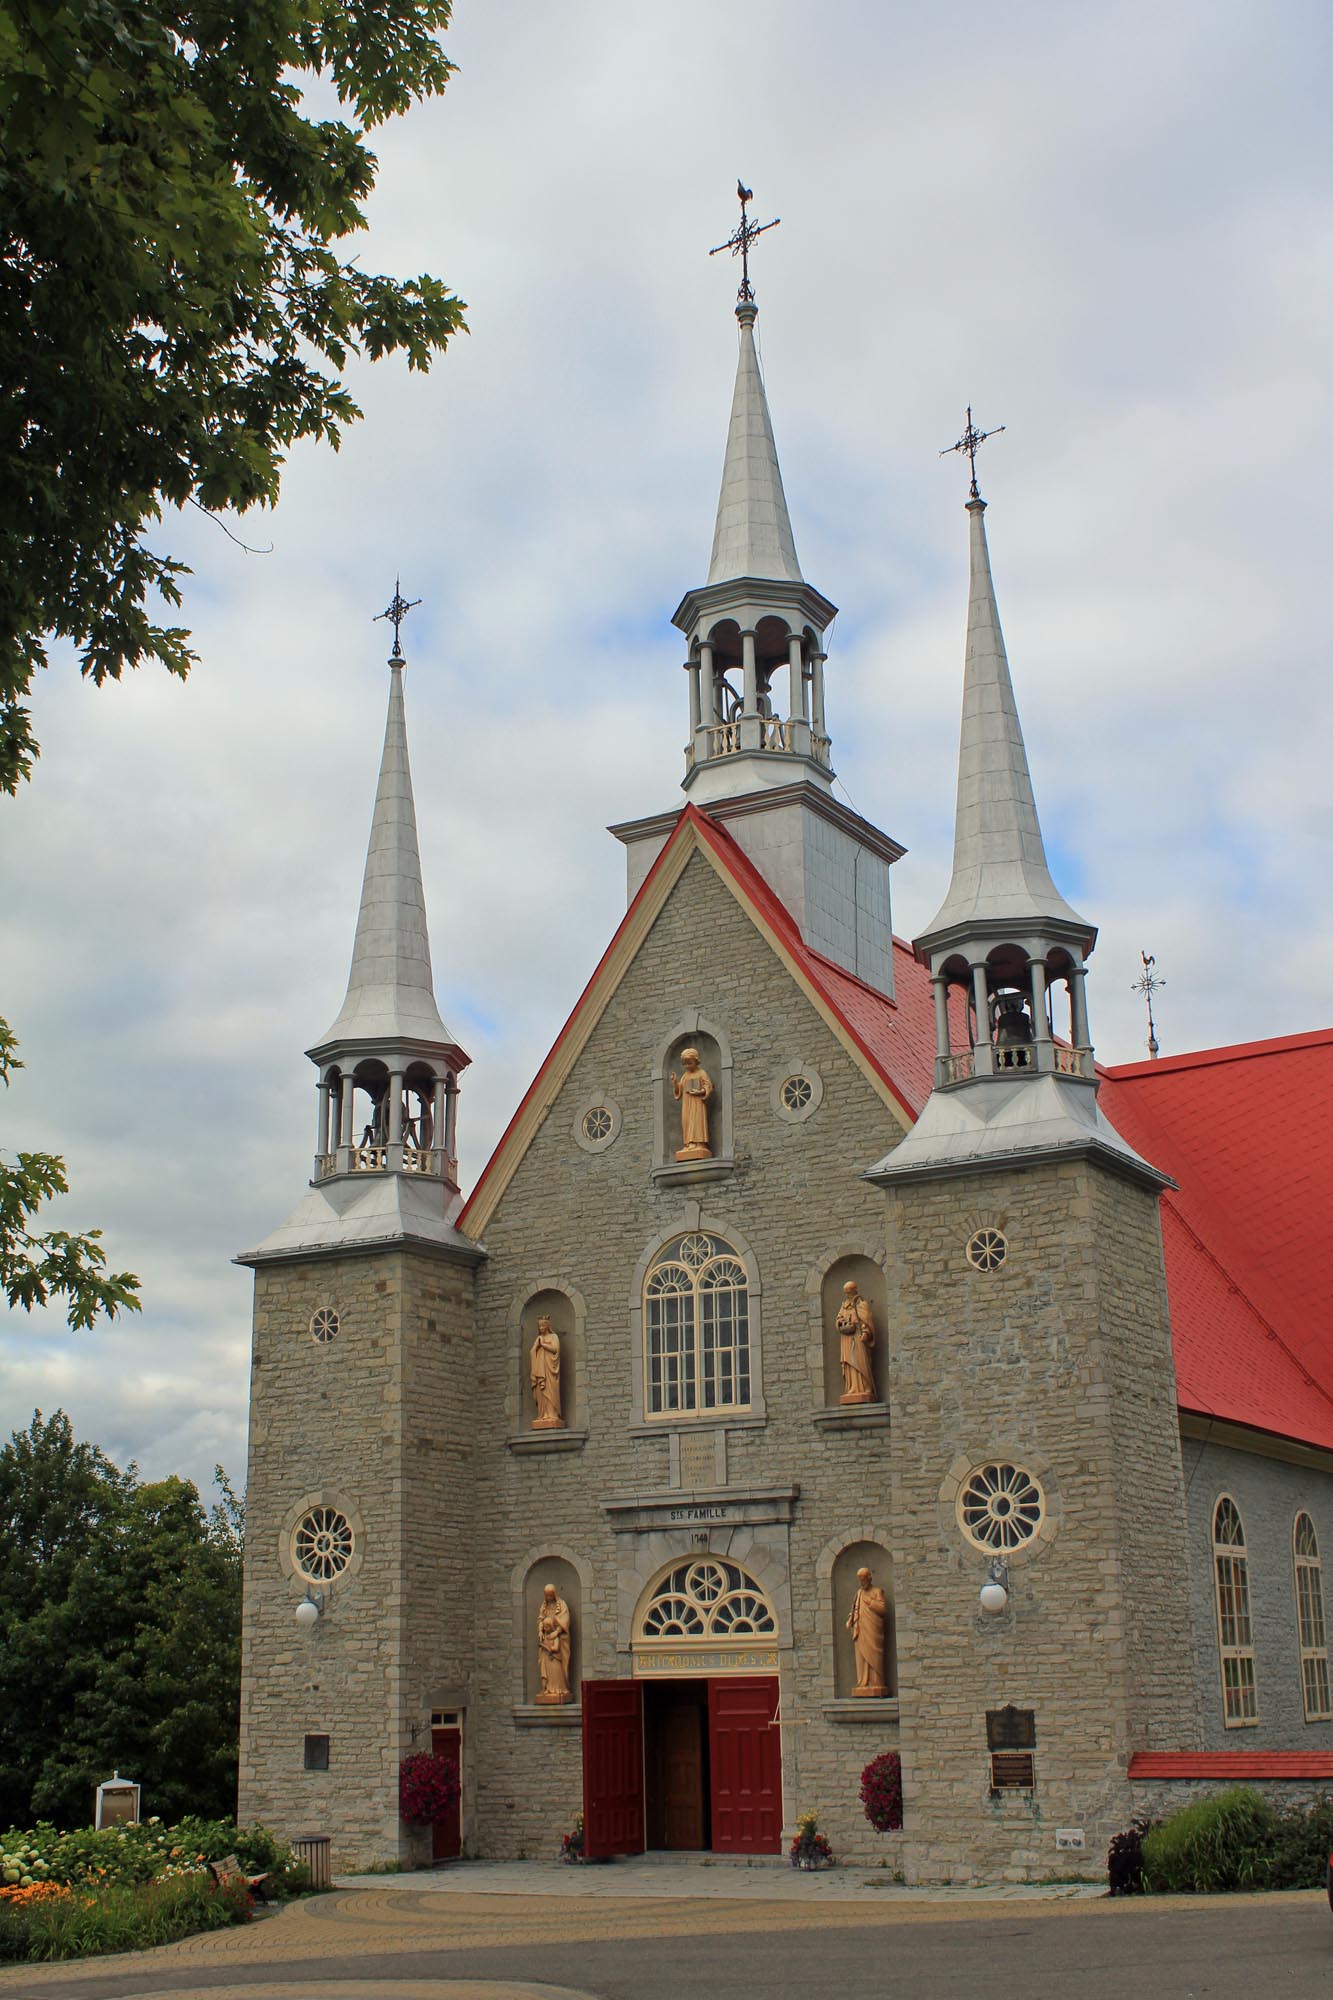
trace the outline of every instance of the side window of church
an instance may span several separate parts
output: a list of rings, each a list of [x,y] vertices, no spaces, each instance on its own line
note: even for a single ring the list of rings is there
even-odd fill
[[[1222,1496],[1215,1509],[1213,1527],[1214,1563],[1224,1719],[1226,1727],[1248,1726],[1257,1721],[1257,1695],[1247,1555],[1243,1523],[1237,1507],[1229,1497]]]
[[[1306,1721],[1323,1720],[1333,1716],[1322,1583],[1322,1568],[1316,1532],[1311,1517],[1302,1511],[1295,1519],[1293,1541],[1295,1584],[1304,1714]]]
[[[646,1276],[644,1301],[645,1353],[648,1414],[654,1416],[748,1407],[750,1400],[749,1310],[745,1267],[731,1246],[719,1237],[697,1232],[676,1238],[664,1248]]]

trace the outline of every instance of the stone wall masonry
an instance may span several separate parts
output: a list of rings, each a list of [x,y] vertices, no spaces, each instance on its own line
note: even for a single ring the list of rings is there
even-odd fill
[[[701,857],[691,861],[572,1072],[486,1230],[487,1264],[478,1272],[478,1355],[507,1357],[477,1401],[477,1671],[469,1722],[478,1782],[477,1844],[487,1855],[551,1854],[582,1803],[579,1730],[515,1719],[523,1680],[510,1620],[511,1577],[548,1552],[578,1553],[592,1581],[583,1605],[583,1672],[597,1678],[629,1675],[629,1621],[643,1566],[696,1552],[688,1528],[653,1537],[614,1534],[601,1501],[610,1495],[660,1494],[669,1487],[669,1429],[649,1430],[634,1399],[631,1310],[635,1271],[653,1241],[696,1222],[746,1246],[758,1267],[765,1425],[725,1424],[727,1480],[732,1489],[800,1483],[792,1524],[713,1533],[712,1547],[747,1561],[776,1602],[790,1594],[791,1628],[780,1634],[785,1813],[788,1827],[807,1805],[823,1808],[838,1852],[875,1860],[887,1846],[866,1824],[857,1796],[860,1768],[897,1738],[890,1723],[829,1724],[822,1709],[833,1697],[832,1635],[819,1605],[816,1560],[830,1540],[859,1540],[866,1517],[884,1517],[888,1492],[888,1430],[820,1432],[812,1418],[824,1402],[820,1343],[812,1341],[808,1280],[833,1245],[882,1252],[882,1199],[860,1177],[893,1136],[893,1116]],[[736,1172],[723,1182],[694,1188],[656,1186],[651,1073],[663,1045],[696,1012],[726,1031],[733,1061]],[[579,1292],[585,1302],[587,1444],[579,1451],[515,1455],[504,1440],[530,1426],[532,1413],[507,1354],[518,1304],[546,1285]],[[780,1120],[771,1104],[773,1078],[804,1062],[817,1068],[825,1089],[818,1111],[800,1125]],[[574,1144],[573,1115],[601,1091],[620,1105],[624,1120],[616,1144],[593,1156]]]
[[[1183,1448],[1188,1499],[1191,1582],[1199,1644],[1197,1703],[1202,1722],[1204,1747],[1219,1750],[1333,1750],[1333,1720],[1306,1722],[1302,1692],[1292,1542],[1296,1513],[1305,1510],[1313,1519],[1322,1560],[1326,1629],[1333,1633],[1333,1476],[1316,1468],[1286,1463],[1268,1454],[1221,1447],[1204,1440],[1186,1439]],[[1238,1505],[1246,1535],[1259,1716],[1254,1726],[1226,1727],[1222,1706],[1212,1542],[1214,1509],[1224,1493]]]
[[[467,1558],[473,1535],[465,1514],[467,1414],[451,1406],[471,1382],[471,1272],[440,1259],[389,1250],[374,1254],[327,1256],[259,1268],[256,1273],[242,1659],[240,1813],[283,1834],[328,1833],[336,1868],[408,1855],[413,1840],[397,1817],[397,1765],[419,1723],[437,1665],[447,1673],[470,1626]],[[345,1575],[324,1585],[325,1612],[311,1631],[298,1626],[293,1615],[306,1587],[291,1565],[290,1535],[303,1510],[312,1504],[339,1506],[352,1518],[357,1550]],[[330,1736],[329,1772],[303,1770],[305,1734]],[[339,1312],[339,1334],[325,1345],[310,1338],[310,1316],[322,1306]]]
[[[1188,1615],[1175,1403],[1164,1377],[1160,1238],[1151,1202],[1101,1169],[1072,1161],[896,1186],[889,1197],[890,1400],[894,1410],[893,1551],[899,1582],[899,1662],[907,1835],[903,1856],[908,1880],[1032,1879],[1060,1868],[1097,1875],[1108,1836],[1123,1823],[1127,1756],[1153,1734],[1189,1748],[1194,1658]],[[953,1515],[958,1476],[990,1458],[1026,1464],[1048,1493],[1050,1538],[1010,1557],[1010,1606],[989,1618],[977,1603],[988,1559],[965,1540]],[[1036,1712],[1036,1791],[989,1796],[985,1712],[1010,1704]],[[1005,1263],[993,1272],[974,1271],[964,1255],[969,1236],[983,1225],[1002,1229],[1010,1245]],[[1148,1495],[1162,1539],[1127,1531],[1126,1509],[1142,1509]],[[1083,1828],[1084,1854],[1056,1854],[1055,1830]],[[1158,1619],[1133,1601],[1137,1592],[1156,1600]]]

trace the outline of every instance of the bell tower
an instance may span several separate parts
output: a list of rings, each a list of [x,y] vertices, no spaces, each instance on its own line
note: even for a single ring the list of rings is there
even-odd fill
[[[671,618],[687,642],[688,722],[683,788],[690,802],[724,823],[796,919],[808,944],[882,993],[893,995],[889,870],[904,849],[837,799],[825,699],[825,664],[835,605],[804,579],[797,555],[754,335],[758,309],[747,268],[754,239],[777,224],[755,225],[749,218],[750,190],[738,185],[742,214],[738,229],[711,255],[728,249],[741,257],[743,274],[736,307],[739,350],[707,581],[687,592]],[[610,829],[628,847],[629,896],[634,895],[675,822],[675,811]]]
[[[406,1858],[413,1848],[398,1814],[398,1761],[422,1739],[434,1710],[466,1708],[471,1671],[473,1273],[485,1252],[457,1230],[456,1111],[459,1075],[469,1060],[441,1018],[434,995],[406,730],[399,624],[408,607],[396,593],[386,726],[347,991],[338,1016],[307,1052],[316,1069],[318,1101],[313,1178],[292,1215],[240,1261],[255,1272],[242,1658],[240,1811],[290,1836],[314,1825],[333,1834],[341,1865]]]
[[[1124,1773],[1135,1750],[1190,1747],[1198,1733],[1183,1485],[1158,1202],[1167,1178],[1131,1149],[1101,1114],[1083,981],[1096,930],[1059,893],[1048,865],[998,616],[976,471],[969,503],[970,582],[953,873],[943,905],[913,946],[933,982],[937,1039],[934,1086],[915,1125],[867,1175],[885,1190],[889,1268],[888,1391],[894,1427],[891,1515],[897,1526],[894,1567],[912,1582],[899,1607],[900,1707],[911,1881],[999,1873],[1036,1878],[1056,1867],[1055,1828],[1077,1829],[1090,1873],[1129,1811]]]

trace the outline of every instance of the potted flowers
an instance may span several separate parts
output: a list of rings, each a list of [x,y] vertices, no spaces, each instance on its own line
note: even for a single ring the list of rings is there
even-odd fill
[[[833,1866],[834,1858],[827,1836],[819,1829],[817,1811],[810,1810],[797,1819],[797,1831],[789,1850],[790,1863],[795,1868],[807,1871]]]
[[[903,1808],[901,1762],[898,1751],[889,1751],[873,1759],[862,1771],[860,1793],[867,1820],[880,1832],[896,1831],[903,1826]]]
[[[561,1836],[560,1861],[574,1866],[585,1860],[584,1818],[581,1811],[576,1816],[572,1827]]]

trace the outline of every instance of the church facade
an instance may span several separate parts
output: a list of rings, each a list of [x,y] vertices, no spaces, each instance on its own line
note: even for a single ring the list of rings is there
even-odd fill
[[[433,998],[398,646],[347,1000],[310,1051],[319,1089],[314,1174],[294,1214],[255,1250],[240,1809],[286,1834],[331,1833],[338,1867],[398,1858],[551,1856],[581,1811],[590,1854],[679,1849],[776,1856],[812,1807],[841,1858],[887,1862],[911,1882],[1100,1872],[1107,1839],[1135,1813],[1241,1768],[1280,1790],[1333,1776],[1322,1551],[1333,1548],[1333,1364],[1317,1242],[1333,1240],[1325,1119],[1298,1230],[1284,1188],[1294,1079],[1333,1075],[1330,1034],[1105,1070],[1095,1060],[1087,985],[1096,929],[1063,899],[1048,869],[999,620],[976,472],[967,509],[970,583],[954,871],[938,915],[911,947],[892,934],[889,875],[904,849],[836,799],[823,676],[831,605],[797,561],[746,295],[738,306],[739,360],[710,571],[674,614],[688,651],[689,729],[683,806],[612,829],[626,849],[630,909],[474,1190],[459,1190],[455,1133],[466,1058]],[[424,1833],[399,1818],[400,1762],[432,1749],[459,1771],[460,1801]],[[876,1833],[858,1798],[862,1768],[889,1750],[902,1758],[903,1827]]]

